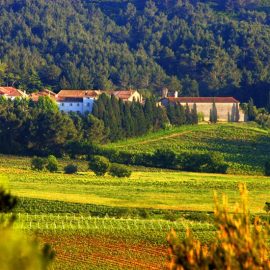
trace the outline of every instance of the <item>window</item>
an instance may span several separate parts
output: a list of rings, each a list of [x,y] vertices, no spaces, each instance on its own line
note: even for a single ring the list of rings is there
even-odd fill
[[[64,103],[60,104],[64,107]]]
[[[71,108],[73,105],[73,103],[70,103]]]
[[[77,107],[81,106],[80,105],[80,103],[77,103]]]
[[[90,103],[87,103],[87,106],[90,107]]]

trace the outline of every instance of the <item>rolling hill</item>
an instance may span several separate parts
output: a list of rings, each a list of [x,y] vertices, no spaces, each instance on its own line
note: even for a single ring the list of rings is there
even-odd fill
[[[269,131],[261,129],[251,124],[223,124],[213,125],[204,124],[196,126],[185,126],[174,128],[170,130],[162,131],[141,137],[107,145],[106,147],[129,152],[138,152],[151,153],[160,148],[171,149],[177,153],[188,152],[204,153],[205,152],[215,152],[220,153],[229,164],[229,173],[246,174],[262,174],[265,161],[269,158],[270,150],[270,135]]]

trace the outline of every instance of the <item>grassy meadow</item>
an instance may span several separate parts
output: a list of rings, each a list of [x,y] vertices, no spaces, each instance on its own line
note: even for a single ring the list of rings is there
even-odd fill
[[[60,160],[59,173],[37,172],[30,170],[30,157],[0,156],[0,182],[14,194],[19,197],[19,203],[15,210],[17,217],[14,228],[31,234],[35,233],[41,241],[50,243],[56,251],[56,259],[51,269],[165,269],[166,259],[166,237],[172,227],[183,237],[186,229],[191,228],[195,236],[208,244],[214,236],[216,230],[213,217],[213,195],[215,190],[221,200],[222,194],[228,195],[230,204],[234,205],[239,199],[238,184],[246,183],[249,193],[249,203],[252,216],[257,215],[264,219],[268,218],[263,209],[265,202],[270,201],[270,177],[262,176],[262,164],[270,152],[270,134],[253,126],[224,124],[220,125],[204,125],[178,128],[153,134],[140,138],[108,145],[107,147],[133,151],[142,151],[151,152],[159,147],[167,147],[179,152],[184,151],[213,151],[220,152],[231,166],[230,173],[226,175],[182,172],[146,168],[132,167],[134,171],[130,179],[117,179],[110,176],[98,177],[87,169],[87,162],[81,161]],[[79,172],[74,175],[63,175],[63,167],[71,162],[78,164]]]

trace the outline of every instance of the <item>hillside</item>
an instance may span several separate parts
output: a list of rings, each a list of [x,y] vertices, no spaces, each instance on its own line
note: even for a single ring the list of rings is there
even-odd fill
[[[229,164],[229,173],[243,174],[262,174],[265,161],[269,158],[270,148],[270,132],[247,124],[224,124],[212,125],[202,124],[204,125],[192,126],[184,126],[165,131],[162,131],[141,137],[107,145],[108,149],[109,148],[131,152],[153,152],[158,148],[171,149],[177,153],[188,152],[195,152],[199,153],[208,152],[215,152],[220,153]]]
[[[270,37],[269,1],[249,0],[242,1],[236,0],[186,1],[176,0],[162,1],[158,0],[140,1],[112,0],[108,1],[70,0],[49,1],[41,0],[0,0],[0,17],[0,84],[14,85],[31,92],[48,86],[56,91],[62,88],[100,89],[123,88],[131,87],[159,94],[161,89],[165,86],[191,96],[202,95],[233,95],[246,102],[251,95],[258,106],[269,106],[270,58]]]

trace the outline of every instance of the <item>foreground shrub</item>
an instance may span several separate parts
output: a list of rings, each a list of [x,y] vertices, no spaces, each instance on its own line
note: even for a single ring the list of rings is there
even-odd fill
[[[40,171],[44,170],[45,166],[47,162],[45,159],[38,157],[33,157],[31,161],[31,168],[34,170]]]
[[[110,175],[114,177],[124,178],[125,177],[130,177],[132,172],[131,171],[128,167],[123,165],[117,164],[113,164],[110,166],[109,173]]]
[[[240,188],[241,198],[240,206],[236,208],[234,214],[229,211],[226,198],[223,198],[223,204],[219,205],[216,199],[215,208],[215,215],[216,225],[218,229],[217,235],[215,241],[209,246],[204,246],[199,240],[195,239],[190,231],[188,231],[184,240],[180,241],[175,232],[173,230],[168,238],[169,246],[168,268],[172,270],[183,269],[232,269],[236,270],[245,269],[270,269],[270,253],[268,248],[266,239],[269,239],[269,231],[261,225],[259,220],[256,217],[253,227],[250,223],[250,216],[247,207],[247,192],[246,188],[243,184]]]
[[[77,165],[71,164],[67,164],[69,165],[65,166],[64,171],[66,174],[73,174],[77,173],[78,169]]]
[[[46,245],[41,248],[38,242],[31,239],[25,236],[25,234],[21,233],[17,230],[12,230],[12,225],[14,221],[14,216],[9,217],[4,214],[11,211],[15,207],[17,202],[17,198],[8,193],[0,187],[0,236],[0,260],[1,270],[11,270],[15,269],[26,270],[44,270],[48,269],[50,263],[54,257],[54,253],[51,249],[49,245]]]
[[[102,156],[92,156],[89,163],[89,169],[93,171],[97,176],[101,176],[105,175],[109,168],[110,167],[110,163],[108,159]]]
[[[58,169],[58,162],[56,157],[52,155],[50,155],[47,160],[47,164],[46,167],[48,171],[52,172],[56,172]]]
[[[270,160],[266,162],[265,165],[265,176],[270,176]]]

